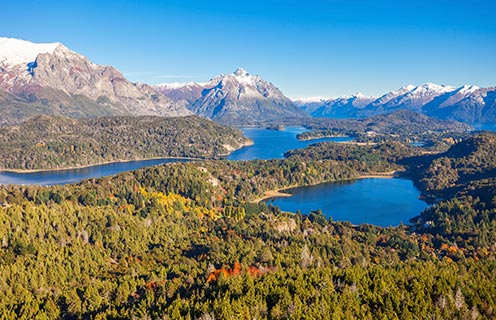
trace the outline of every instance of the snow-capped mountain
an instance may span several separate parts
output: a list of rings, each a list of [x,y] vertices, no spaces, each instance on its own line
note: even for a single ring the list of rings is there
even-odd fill
[[[188,108],[195,113],[222,123],[235,124],[250,124],[268,121],[280,121],[291,118],[308,117],[305,113],[299,108],[276,87],[258,76],[249,74],[246,70],[240,68],[231,74],[222,74],[205,83],[198,83],[163,85],[156,86],[157,90],[175,99],[182,99],[190,101]]]
[[[320,96],[314,96],[316,97],[312,97],[302,98],[292,99],[294,103],[304,111],[309,114],[311,114],[318,109],[325,105],[328,100],[330,100],[331,99]]]
[[[335,117],[339,118],[344,117],[349,117],[349,115],[353,115],[358,110],[362,109],[376,99],[375,97],[371,96],[366,96],[360,93],[357,93],[351,96],[344,96],[332,99],[327,100],[325,104],[315,109],[311,114],[317,117]]]
[[[387,93],[378,98],[368,97],[362,95],[346,96],[315,103],[305,104],[299,104],[301,108],[313,116],[322,117],[366,117],[401,110],[410,110],[423,113],[427,115],[469,122],[484,121],[496,121],[495,98],[495,88],[484,88],[466,85],[458,88],[450,86],[428,83],[423,85],[409,85]]]
[[[432,116],[443,118],[449,118],[469,122],[496,122],[496,87],[482,88],[475,86],[470,86],[466,85],[445,94],[439,96],[434,100],[423,107],[423,112]]]
[[[452,92],[455,88],[450,86],[438,85],[430,83],[418,86],[408,85],[397,90],[387,93],[371,103],[362,113],[365,114],[369,112],[376,114],[378,110],[385,113],[401,109],[405,109],[420,112],[423,106],[433,100],[438,96],[447,92]]]
[[[76,117],[107,115],[151,115],[180,116],[190,114],[190,112],[158,92],[151,85],[132,83],[113,67],[94,64],[85,57],[71,50],[60,43],[38,44],[22,40],[9,38],[0,38],[0,90],[6,91],[1,96],[0,105],[5,116],[2,122],[14,122],[36,114],[57,114]]]
[[[12,38],[4,38],[0,37],[0,66],[14,66],[30,62],[34,62],[38,54],[45,53],[53,53],[56,48],[62,44],[58,43],[49,43],[45,44],[35,43],[30,42]]]

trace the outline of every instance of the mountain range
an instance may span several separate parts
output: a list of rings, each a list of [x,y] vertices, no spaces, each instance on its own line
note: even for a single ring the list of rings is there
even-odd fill
[[[295,103],[312,116],[317,117],[327,117],[360,118],[392,112],[398,110],[411,110],[433,117],[456,120],[464,122],[496,122],[496,87],[482,88],[472,85],[457,87],[428,83],[420,86],[409,85],[383,95],[379,97],[366,96],[358,94],[329,99],[296,100]]]
[[[155,89],[172,99],[180,102],[184,102],[188,109],[194,113],[225,124],[255,124],[264,122],[283,121],[289,119],[309,117],[302,110],[279,90],[276,86],[256,75],[252,75],[242,68],[238,68],[233,74],[223,74],[213,78],[209,81],[204,83],[189,82],[184,84],[177,83],[156,85]]]
[[[153,86],[129,81],[115,67],[98,65],[60,43],[39,44],[17,39],[0,38],[0,124],[15,124],[37,115],[59,115],[75,118],[121,115],[131,116],[142,115],[181,116],[196,114],[224,124],[237,125],[295,122],[309,117],[360,118],[402,110],[410,110],[434,117],[469,122],[496,122],[496,87],[484,88],[471,85],[454,87],[429,83],[417,86],[409,85],[377,97],[358,94],[329,99],[316,99],[292,100],[273,84],[240,68],[231,74],[221,74],[206,82],[172,83]]]
[[[0,38],[0,108],[2,112],[0,124],[8,124],[17,123],[38,114],[59,115],[77,118],[112,115],[146,115],[179,116],[188,115],[192,113],[167,97],[158,92],[150,85],[129,82],[115,67],[94,64],[85,57],[71,50],[60,43],[39,44],[17,39],[7,38]]]

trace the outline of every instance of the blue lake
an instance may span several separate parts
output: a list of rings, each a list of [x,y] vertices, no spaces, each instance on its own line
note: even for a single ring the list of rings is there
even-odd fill
[[[332,217],[333,221],[348,221],[354,224],[368,223],[380,226],[396,226],[402,223],[409,224],[409,219],[420,214],[428,205],[419,199],[420,192],[414,186],[412,181],[404,179],[367,178],[351,181],[327,183],[313,186],[296,188],[286,191],[293,196],[269,199],[267,203],[279,206],[284,211],[295,212],[299,209],[303,214],[307,214],[311,211],[321,209],[325,217]]]
[[[419,193],[410,180],[396,179],[362,179],[353,181],[323,184],[315,186],[298,188],[291,190],[294,195],[288,198],[277,198],[270,201],[274,204],[280,206],[281,210],[294,212],[299,209],[304,213],[308,213],[312,210],[321,209],[326,216],[331,216],[336,221],[349,221],[355,224],[368,223],[382,226],[397,225],[401,222],[408,224],[409,219],[419,214],[427,205],[422,201],[418,199]],[[28,184],[49,185],[75,183],[85,179],[95,178],[117,174],[126,171],[167,163],[188,160],[168,159],[148,160],[105,164],[85,168],[56,171],[49,171],[26,173],[0,172],[0,184]],[[280,131],[257,128],[242,128],[243,133],[254,141],[254,145],[233,152],[227,159],[235,160],[270,159],[282,158],[285,152],[293,149],[302,148],[314,143],[324,141],[343,142],[353,140],[347,137],[329,138],[307,141],[297,141],[296,135],[305,131],[303,127],[289,127],[285,130]]]
[[[167,159],[155,159],[149,160],[111,163],[78,169],[74,169],[55,171],[48,171],[24,173],[4,172],[0,171],[0,184],[17,184],[26,185],[30,184],[47,185],[65,184],[78,182],[85,179],[95,178],[113,175],[123,172],[161,164],[187,160]],[[283,155],[286,151],[298,148],[304,148],[310,144],[322,141],[350,141],[351,138],[342,137],[338,138],[328,138],[309,141],[297,141],[296,135],[305,131],[304,127],[289,127],[283,131],[268,130],[259,128],[243,128],[242,130],[246,136],[250,138],[254,141],[254,145],[246,147],[236,151],[227,158],[233,160],[243,160],[264,159],[283,158]]]
[[[284,153],[290,150],[304,148],[311,144],[326,141],[343,142],[352,141],[353,139],[349,137],[324,138],[320,139],[305,141],[301,141],[296,139],[297,134],[307,131],[304,127],[288,127],[284,130],[269,130],[262,128],[241,128],[241,129],[245,135],[254,141],[254,145],[240,149],[232,153],[228,158],[230,160],[248,160],[261,159],[265,160],[270,159],[279,159],[283,158]]]
[[[470,125],[476,130],[494,131],[496,131],[496,123],[467,123]]]
[[[50,185],[74,183],[86,179],[95,178],[112,175],[123,172],[166,163],[175,162],[186,160],[172,159],[151,159],[153,160],[148,160],[125,162],[119,162],[99,165],[77,169],[73,169],[54,171],[47,171],[20,173],[10,172],[0,172],[0,184],[14,184],[25,185],[29,184],[46,185]]]

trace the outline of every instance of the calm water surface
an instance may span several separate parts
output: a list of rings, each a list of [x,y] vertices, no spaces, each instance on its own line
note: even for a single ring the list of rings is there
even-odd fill
[[[409,219],[420,214],[428,205],[424,202],[418,199],[420,192],[414,186],[412,181],[403,179],[366,178],[352,181],[322,184],[314,186],[297,188],[288,190],[293,195],[289,197],[274,198],[266,201],[280,207],[284,211],[295,212],[299,209],[302,213],[307,214],[311,211],[321,209],[325,217],[331,217],[335,221],[349,221],[354,224],[368,223],[380,226],[397,226],[402,222],[409,225]]]
[[[57,171],[48,171],[25,173],[0,172],[0,184],[14,184],[25,185],[29,184],[46,185],[50,185],[74,183],[86,179],[95,178],[112,175],[123,172],[166,163],[184,161],[179,159],[154,159],[152,160],[134,161],[130,162],[112,163],[100,165],[77,169],[73,169]]]
[[[382,226],[397,225],[401,222],[407,224],[409,219],[419,214],[427,205],[418,199],[419,193],[410,180],[396,179],[363,179],[359,180],[337,183],[328,183],[310,187],[296,188],[291,191],[294,195],[288,198],[276,198],[270,201],[284,210],[294,212],[299,209],[304,213],[308,213],[312,210],[321,209],[326,216],[331,216],[336,221],[349,221],[355,224],[368,223]],[[74,183],[86,179],[112,175],[127,171],[160,164],[187,160],[169,159],[148,160],[107,164],[78,169],[58,171],[49,171],[29,173],[20,173],[0,172],[0,184],[27,184],[50,185]],[[340,142],[353,140],[346,137],[321,139],[308,141],[297,141],[296,135],[306,130],[301,127],[289,127],[283,131],[269,130],[258,128],[243,128],[242,130],[246,136],[254,140],[254,145],[235,151],[227,159],[235,160],[270,159],[282,158],[285,152],[293,149],[302,148],[314,143],[324,141],[335,141]]]
[[[254,145],[240,149],[232,153],[228,158],[230,160],[279,159],[283,158],[284,153],[290,150],[301,148],[305,148],[308,145],[324,141],[344,142],[353,140],[349,137],[324,138],[306,141],[300,141],[296,139],[296,135],[308,130],[302,127],[287,127],[286,129],[281,131],[275,130],[269,130],[262,128],[241,128],[245,136],[249,137],[254,141]]]
[[[166,163],[187,160],[167,159],[148,160],[106,164],[94,166],[86,168],[57,171],[48,171],[28,173],[22,173],[0,172],[0,184],[21,184],[25,185],[29,184],[48,185],[65,184],[78,182],[85,179],[95,178],[117,174],[123,172]],[[331,138],[308,141],[299,141],[295,138],[297,134],[306,131],[301,127],[289,127],[283,131],[268,130],[259,128],[246,128],[242,129],[245,135],[253,140],[255,144],[252,146],[246,147],[231,154],[228,159],[233,160],[243,160],[262,159],[283,158],[283,154],[289,150],[305,147],[310,144],[322,141],[348,141],[352,138]]]
[[[468,123],[473,127],[477,130],[494,131],[496,132],[496,123]]]

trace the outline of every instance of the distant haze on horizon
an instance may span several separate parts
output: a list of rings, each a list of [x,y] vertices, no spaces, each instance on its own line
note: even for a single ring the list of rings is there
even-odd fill
[[[288,96],[295,98],[316,96],[329,97],[359,93],[377,96],[409,84],[419,85],[427,82],[455,86],[472,84],[484,87],[496,85],[496,20],[494,16],[496,5],[494,1],[423,0],[412,2],[384,1],[310,1],[274,0],[235,1],[219,0],[214,2],[185,0],[102,1],[6,0],[2,2],[2,18],[0,22],[0,36],[17,38],[35,42],[60,42],[98,64],[113,65],[132,81],[154,84],[168,82],[203,82],[222,73],[230,73],[240,67],[275,84]]]

